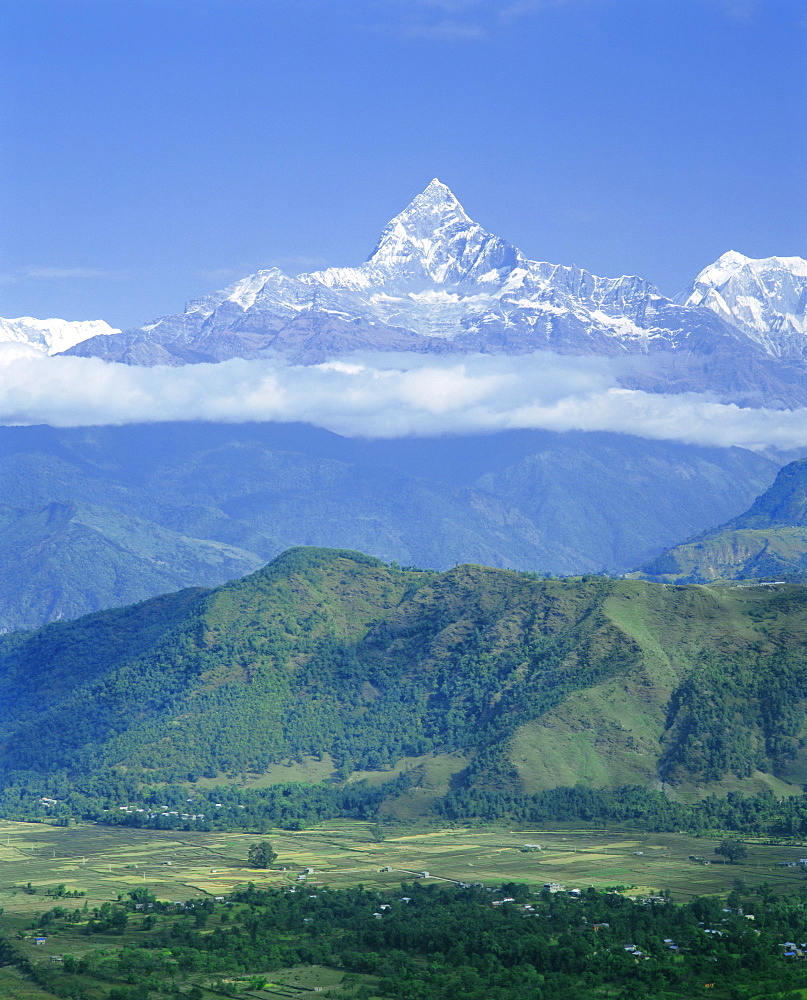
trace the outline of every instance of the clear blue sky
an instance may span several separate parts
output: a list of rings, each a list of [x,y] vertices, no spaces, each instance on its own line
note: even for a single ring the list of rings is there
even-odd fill
[[[672,295],[717,255],[732,248],[752,256],[807,255],[807,4],[802,0],[253,0],[0,0],[0,315],[103,319],[127,327],[182,308],[184,301],[273,263],[292,273],[365,259],[384,223],[435,176],[450,185],[471,216],[536,259],[579,264],[600,275],[638,273]]]

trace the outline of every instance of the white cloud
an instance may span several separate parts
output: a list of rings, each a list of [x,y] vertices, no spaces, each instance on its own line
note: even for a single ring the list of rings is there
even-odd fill
[[[512,21],[531,14],[550,8],[589,5],[592,0],[514,0],[500,9],[499,16],[502,21]]]
[[[725,13],[732,20],[743,22],[748,22],[752,20],[759,10],[759,0],[710,0],[711,4],[715,5]]]
[[[807,446],[807,409],[785,411],[743,408],[696,394],[661,395],[618,388],[609,362],[598,359],[564,357],[544,352],[518,357],[467,356],[459,360],[376,354],[309,367],[288,365],[280,361],[231,360],[220,364],[146,368],[105,363],[101,360],[59,356],[50,358],[22,345],[0,344],[0,423],[78,426],[178,420],[307,422],[349,436],[379,437],[418,436],[531,428],[611,431],[706,445],[793,448]]]
[[[477,8],[484,5],[483,0],[416,0],[420,6],[428,8],[437,8],[453,14],[465,12],[472,8]]]
[[[370,7],[382,18],[377,26],[413,40],[426,39],[450,42],[476,41],[493,37],[500,28],[509,29],[523,19],[546,11],[565,8],[575,14],[608,5],[614,0],[374,0]],[[744,3],[750,0],[719,0],[719,2]]]
[[[308,271],[316,269],[322,269],[330,266],[331,262],[327,258],[319,256],[308,256],[303,255],[299,256],[276,257],[269,264],[264,266],[290,270],[300,268],[304,268]]]

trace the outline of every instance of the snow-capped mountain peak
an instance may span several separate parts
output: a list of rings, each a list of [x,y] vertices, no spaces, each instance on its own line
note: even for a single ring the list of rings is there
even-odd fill
[[[645,330],[648,309],[654,313],[660,297],[653,286],[639,278],[600,279],[575,266],[567,267],[530,261],[516,248],[472,220],[448,186],[436,178],[385,226],[374,251],[365,263],[355,268],[334,268],[297,276],[300,282],[319,285],[342,297],[348,313],[359,305],[358,315],[371,315],[375,320],[432,338],[453,341],[466,337],[481,341],[503,327],[497,338],[510,340],[518,329],[529,340],[551,339],[560,315],[568,316],[576,328],[589,322],[598,334],[609,328],[615,351],[630,340],[644,344],[653,337]]]
[[[389,222],[363,269],[380,272],[387,281],[392,274],[399,280],[445,284],[461,284],[466,281],[475,281],[495,270],[503,277],[524,260],[516,249],[472,221],[450,189],[436,178],[405,208]]]
[[[465,228],[476,226],[448,186],[434,178],[425,189],[412,200],[406,208],[389,222],[382,233],[376,248],[368,259],[373,259],[392,233],[400,230],[413,239],[431,240],[439,233],[447,230],[458,224]]]
[[[246,276],[221,290],[187,305],[186,310],[116,338],[102,337],[72,349],[70,353],[140,364],[174,364],[279,355],[305,363],[317,363],[357,351],[473,352],[519,354],[541,350],[624,358],[627,385],[735,392],[742,401],[766,398],[800,402],[807,394],[795,394],[764,366],[774,362],[776,331],[746,332],[736,318],[741,305],[753,321],[768,302],[789,300],[788,318],[804,316],[807,290],[798,304],[802,260],[794,259],[753,260],[733,251],[702,273],[686,304],[675,304],[639,277],[600,278],[580,268],[531,260],[471,219],[450,189],[436,178],[385,226],[371,256],[363,264],[289,276],[274,268]],[[739,274],[744,282],[727,306],[726,288]],[[643,354],[647,360],[627,361]]]
[[[773,257],[754,259],[735,251],[729,251],[699,273],[692,286],[680,295],[676,301],[688,306],[705,306],[756,340],[770,354],[784,358],[803,358],[807,352],[807,261],[799,257]]]
[[[746,276],[765,282],[783,273],[789,273],[796,277],[807,278],[807,261],[799,257],[784,257],[774,256],[766,258],[754,259],[734,250],[730,250],[720,256],[718,260],[701,271],[695,280],[693,289],[688,295],[687,300],[696,298],[698,285],[702,291],[719,286],[727,281],[736,278],[739,272],[745,272]],[[700,304],[698,301],[690,304]]]
[[[261,293],[270,285],[278,280],[289,280],[277,267],[263,269],[238,280],[221,291],[215,292],[187,303],[185,309],[186,314],[197,313],[207,317],[222,305],[222,301],[231,302],[246,310],[253,306]]]

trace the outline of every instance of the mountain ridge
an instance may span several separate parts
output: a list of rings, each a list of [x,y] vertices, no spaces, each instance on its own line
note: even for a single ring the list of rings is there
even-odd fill
[[[748,510],[671,548],[641,568],[639,576],[661,582],[707,583],[717,580],[736,580],[777,577],[800,580],[807,579],[807,460],[801,459],[788,464],[780,470],[773,484],[756,499]]]
[[[545,350],[575,355],[596,355],[623,359],[624,384],[653,391],[714,391],[746,405],[802,405],[807,402],[807,382],[801,353],[790,351],[771,352],[768,341],[705,304],[683,304],[663,297],[653,285],[639,277],[599,278],[578,267],[530,261],[517,249],[472,221],[448,187],[436,179],[387,225],[368,260],[357,267],[337,267],[291,277],[275,268],[246,276],[222,290],[190,302],[184,311],[108,338],[90,338],[65,353],[139,365],[217,362],[236,356],[251,359],[280,356],[292,363],[315,364],[360,350],[414,351],[421,353],[522,353]],[[675,378],[660,381],[643,360],[651,357],[658,364],[675,357]]]
[[[58,614],[71,617],[193,584],[213,586],[263,563],[292,545],[309,544],[361,549],[381,558],[443,570],[461,561],[563,574],[602,571],[624,573],[684,538],[744,509],[774,479],[779,463],[740,449],[709,449],[609,434],[512,431],[491,435],[367,442],[300,425],[227,425],[185,423],[80,429],[0,428],[0,628],[36,627]]]

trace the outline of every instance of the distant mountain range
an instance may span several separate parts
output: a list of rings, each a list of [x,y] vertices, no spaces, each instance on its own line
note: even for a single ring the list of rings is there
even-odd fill
[[[275,268],[250,275],[224,289],[189,303],[183,313],[163,317],[145,326],[102,337],[92,336],[67,349],[67,353],[138,365],[172,365],[280,355],[291,362],[309,364],[357,351],[470,352],[517,354],[539,350],[619,359],[623,385],[655,391],[710,391],[747,405],[788,406],[806,404],[805,332],[807,328],[807,262],[797,257],[753,260],[731,251],[701,273],[692,286],[673,302],[640,277],[600,278],[578,267],[529,261],[520,251],[471,220],[448,187],[436,179],[386,226],[369,260],[357,267],[338,267],[292,277]]]
[[[390,561],[442,570],[464,561],[561,574],[607,571],[624,574],[684,538],[738,514],[773,481],[779,467],[773,460],[741,449],[710,449],[612,434],[515,431],[489,435],[365,442],[294,424],[210,424],[188,423],[96,428],[0,427],[0,629],[24,628],[138,600],[189,585],[214,585],[257,568],[291,545],[309,544],[359,548]]]

